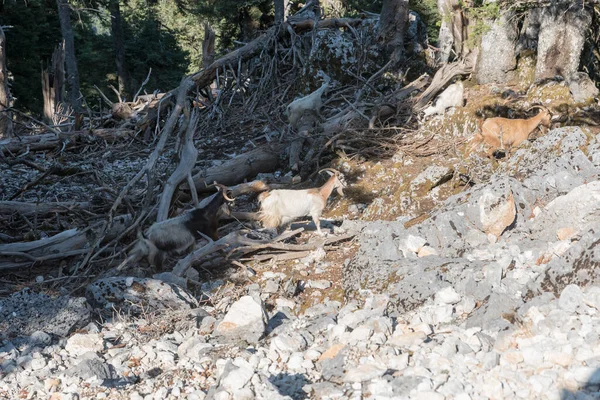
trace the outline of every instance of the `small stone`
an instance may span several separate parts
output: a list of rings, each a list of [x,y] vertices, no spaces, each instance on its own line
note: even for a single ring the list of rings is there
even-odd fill
[[[279,309],[288,308],[293,310],[296,306],[296,304],[294,301],[284,298],[276,298],[275,302],[277,309]]]
[[[60,379],[54,378],[44,379],[44,387],[47,392],[49,392],[53,389],[58,387],[59,386],[61,382]]]
[[[343,379],[345,383],[346,382],[352,383],[359,382],[368,381],[375,378],[381,377],[386,372],[387,368],[384,366],[376,364],[364,364],[357,367],[351,369],[346,372]]]
[[[359,343],[367,341],[372,336],[373,332],[373,330],[367,326],[362,325],[354,329],[350,334],[350,342],[353,343]]]
[[[41,275],[37,276],[36,276],[35,280],[37,283],[41,283],[44,282],[44,277]]]
[[[560,308],[567,312],[574,313],[583,303],[583,295],[579,286],[572,284],[565,287],[561,293],[558,303]]]
[[[337,343],[339,344],[335,344],[328,349],[324,352],[321,355],[318,359],[319,362],[326,360],[335,358],[340,351],[346,346],[342,344]]]
[[[405,334],[398,330],[397,329],[389,340],[388,343],[394,346],[401,347],[409,347],[423,343],[427,337],[422,331],[410,332]]]
[[[516,208],[513,193],[509,190],[501,195],[493,192],[489,189],[485,189],[478,201],[479,207],[480,220],[484,231],[489,237],[494,239],[494,243],[499,238],[506,228],[512,224],[516,217]]]
[[[566,240],[571,238],[577,233],[575,229],[571,227],[565,227],[557,230],[556,233],[558,240]]]
[[[414,257],[414,254],[418,253],[421,248],[427,244],[427,240],[421,237],[409,234],[404,240],[402,240],[399,246],[399,250],[403,252],[405,258],[410,256]]]
[[[548,351],[543,354],[544,360],[563,367],[567,367],[572,364],[573,359],[573,355],[569,353],[560,352],[552,351]]]
[[[438,304],[455,304],[461,301],[461,297],[456,291],[453,287],[449,286],[441,290],[436,293],[435,299]]]
[[[74,356],[78,356],[88,352],[98,352],[104,350],[104,343],[102,339],[99,334],[75,334],[69,338],[65,347],[65,350],[72,354]]]
[[[303,369],[304,355],[300,352],[294,352],[292,354],[287,362],[287,366],[288,370],[295,371],[299,371]]]
[[[224,319],[216,328],[214,334],[230,341],[244,340],[249,343],[257,343],[260,338],[264,335],[267,323],[267,317],[262,304],[259,304],[252,296],[243,296],[231,306]]]
[[[327,280],[309,280],[307,284],[307,287],[317,289],[322,289],[320,290],[326,289],[332,286],[332,282]]]
[[[45,332],[41,331],[37,331],[32,334],[31,334],[29,339],[31,344],[36,345],[40,345],[45,346],[49,345],[52,341],[52,339],[50,335]]]
[[[424,257],[430,256],[434,256],[438,255],[438,253],[436,249],[430,246],[424,246],[420,248],[417,254],[417,256],[421,258]]]
[[[33,359],[30,364],[31,369],[35,371],[44,368],[47,364],[45,359],[42,355],[42,357],[36,358]]]
[[[242,388],[249,382],[252,377],[254,373],[251,369],[243,367],[244,368],[237,368],[230,371],[226,376],[222,377],[220,381],[220,385],[228,391],[231,392]]]
[[[517,364],[522,363],[524,359],[522,354],[521,351],[517,350],[508,350],[503,353],[502,354],[502,359],[511,364]]]
[[[116,379],[117,377],[114,367],[98,358],[94,358],[88,359],[82,361],[75,366],[70,368],[67,372],[69,376],[75,376],[84,379],[95,377],[101,380],[110,379]]]
[[[250,388],[247,387],[233,391],[232,396],[232,400],[254,400],[256,397],[255,393]]]
[[[273,280],[267,280],[265,284],[265,286],[263,290],[264,293],[277,293],[277,292],[279,288],[279,284]]]

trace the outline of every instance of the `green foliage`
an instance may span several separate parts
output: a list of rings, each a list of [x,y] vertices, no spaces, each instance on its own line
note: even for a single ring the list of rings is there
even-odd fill
[[[475,2],[474,7],[464,7],[465,12],[472,24],[472,30],[470,31],[470,35],[467,41],[467,45],[469,48],[473,48],[477,46],[483,35],[490,31],[491,27],[491,22],[500,17],[500,6],[497,2],[491,3],[485,3]]]
[[[416,1],[409,1],[410,9],[418,13],[421,17],[427,28],[428,37],[430,42],[437,43],[439,36],[439,31],[441,24],[441,16],[438,10],[436,0],[418,0]]]
[[[50,59],[55,47],[61,40],[61,34],[55,0],[17,0],[0,2],[0,25],[13,27],[5,30],[7,45],[7,67],[13,77],[11,91],[16,100],[14,107],[30,109],[40,114],[43,107],[43,102],[40,71],[43,61],[47,63]]]
[[[204,23],[209,23],[216,34],[216,50],[221,54],[239,45],[239,41],[250,41],[273,22],[273,0],[122,0],[120,6],[123,22],[126,66],[131,77],[132,89],[137,89],[152,67],[152,74],[146,88],[149,92],[157,89],[165,91],[177,86],[184,75],[201,69]],[[50,62],[52,53],[62,39],[55,0],[6,0],[0,4],[0,23],[5,26],[14,26],[6,31],[8,68],[12,76],[12,93],[17,99],[15,106],[20,109],[38,114],[42,112],[43,102],[40,72]],[[97,85],[110,97],[115,98],[108,85],[117,86],[114,43],[112,38],[108,0],[70,0],[81,89],[89,106],[96,108],[98,95],[92,86]],[[410,7],[420,14],[427,27],[430,40],[436,40],[440,21],[435,0],[410,1]],[[355,16],[364,11],[380,13],[383,0],[341,0],[341,8],[346,16]],[[305,0],[290,0],[291,13],[304,4]]]
[[[177,38],[178,29],[171,29],[162,21],[159,14],[161,1],[158,1],[154,7],[147,7],[145,0],[130,0],[122,11],[125,18],[125,33],[126,63],[132,78],[132,84],[138,87],[143,81],[151,67],[153,72],[146,87],[150,92],[156,89],[166,91],[178,85],[182,77],[186,74],[189,64],[188,53],[179,44]]]

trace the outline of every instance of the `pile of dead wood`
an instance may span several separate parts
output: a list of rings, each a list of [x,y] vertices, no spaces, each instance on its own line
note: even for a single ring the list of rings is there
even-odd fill
[[[388,157],[400,151],[427,156],[439,148],[432,144],[433,137],[421,137],[415,134],[415,113],[456,75],[470,73],[474,60],[469,58],[442,69],[425,92],[420,94],[430,81],[427,74],[384,95],[375,90],[376,83],[394,66],[390,61],[366,79],[357,79],[356,86],[328,94],[319,89],[292,102],[293,93],[287,93],[297,76],[289,72],[301,69],[306,56],[295,41],[320,29],[342,29],[353,31],[365,22],[366,17],[318,20],[293,18],[273,27],[256,39],[216,60],[202,70],[183,79],[179,87],[167,93],[136,96],[135,102],[111,101],[103,95],[110,108],[109,117],[87,118],[85,130],[68,133],[39,122],[35,128],[45,127],[45,133],[0,140],[0,155],[7,166],[23,163],[39,170],[42,180],[47,170],[26,159],[28,154],[41,151],[67,152],[83,143],[100,143],[109,148],[116,143],[126,143],[152,147],[146,163],[122,188],[115,188],[112,203],[104,206],[101,220],[95,219],[85,227],[72,228],[52,236],[29,242],[22,241],[25,235],[0,234],[0,271],[18,271],[25,267],[55,265],[65,260],[76,265],[69,274],[79,287],[93,276],[114,267],[124,258],[136,231],[140,231],[152,221],[163,221],[173,214],[178,203],[192,201],[195,206],[200,202],[198,196],[209,190],[207,184],[215,181],[234,188],[239,193],[257,192],[253,185],[243,183],[261,173],[270,173],[282,168],[293,172],[296,181],[305,181],[337,152],[374,157]],[[258,260],[281,260],[301,256],[318,247],[330,246],[348,237],[317,240],[304,245],[284,243],[299,232],[288,233],[268,241],[252,240],[236,230],[181,259],[173,272],[180,277],[193,263],[217,250],[227,250],[232,261],[251,256]],[[0,203],[0,217],[9,214],[44,216],[91,209],[91,202],[42,202],[35,204],[6,201]],[[198,137],[211,136],[216,138],[231,137],[238,146],[249,143],[253,148],[217,165],[211,165],[197,156],[210,148],[198,150]],[[175,154],[176,167],[168,170],[158,168],[159,160],[169,151]],[[273,105],[283,102],[288,105],[288,120],[283,120],[281,107]],[[145,183],[146,191],[132,196],[132,191]],[[277,135],[265,134],[265,124]],[[329,104],[327,112],[323,114],[322,105]]]

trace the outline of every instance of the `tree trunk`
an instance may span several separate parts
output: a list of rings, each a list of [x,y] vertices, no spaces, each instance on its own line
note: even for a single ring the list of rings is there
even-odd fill
[[[119,0],[109,0],[109,7],[111,18],[111,33],[113,37],[114,43],[115,59],[117,71],[119,92],[124,99],[132,89],[129,74],[126,67],[125,55],[124,36],[123,25],[120,8]]]
[[[43,112],[45,121],[48,123],[53,123],[55,113],[57,112],[57,108],[64,100],[64,88],[65,76],[64,65],[65,61],[64,48],[64,42],[60,43],[52,54],[51,66],[42,71],[42,86],[44,106]]]
[[[280,164],[280,155],[287,145],[284,143],[278,143],[264,145],[246,153],[244,153],[220,165],[212,167],[207,169],[205,174],[200,173],[193,176],[195,186],[198,192],[206,191],[206,185],[211,184],[215,181],[224,185],[229,186],[237,184],[242,182],[246,179],[250,179],[262,172],[271,172],[277,169]],[[182,189],[187,189],[186,185],[181,185]]]
[[[238,18],[241,34],[241,41],[246,42],[250,42],[255,38],[258,27],[257,21],[253,20],[248,8],[249,7],[245,7],[239,10]]]
[[[70,132],[68,133],[61,133],[58,135],[55,133],[48,133],[24,136],[19,138],[5,139],[0,140],[0,151],[5,149],[15,155],[31,151],[32,152],[64,147],[69,148],[75,146],[81,145],[82,142],[87,143],[92,143],[98,139],[111,143],[121,138],[133,136],[135,131],[127,129],[117,128],[99,128],[99,129]]]
[[[205,70],[210,65],[214,62],[215,54],[215,33],[209,24],[205,22],[204,27],[204,39],[202,45],[202,65]]]
[[[13,128],[12,113],[8,109],[13,105],[8,83],[8,73],[6,63],[6,40],[4,32],[0,25],[0,136],[7,137],[13,137]]]
[[[288,4],[288,0],[274,0],[275,18],[275,24],[280,23],[284,21],[285,19]]]
[[[57,0],[58,11],[60,22],[62,35],[65,42],[65,53],[68,91],[68,98],[71,105],[76,112],[81,112],[81,106],[79,76],[76,59],[75,51],[74,38],[70,16],[70,7],[67,0]]]
[[[452,26],[452,0],[438,0],[438,8],[441,18],[441,23],[439,32],[438,45],[437,61],[440,66],[449,62],[454,42]]]
[[[408,0],[384,0],[380,17],[378,35],[378,40],[391,60],[398,62],[404,57],[404,37],[408,21]]]

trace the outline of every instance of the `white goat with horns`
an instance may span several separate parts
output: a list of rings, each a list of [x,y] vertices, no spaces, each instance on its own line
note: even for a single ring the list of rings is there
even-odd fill
[[[339,195],[343,196],[343,188],[347,186],[343,174],[336,170],[331,168],[326,168],[318,172],[325,171],[331,175],[329,179],[321,187],[301,190],[274,190],[262,193],[258,198],[261,204],[259,214],[259,219],[265,228],[277,228],[283,225],[287,225],[297,218],[307,216],[311,216],[317,230],[317,235],[323,235],[320,226],[320,217],[329,197],[335,188]]]

